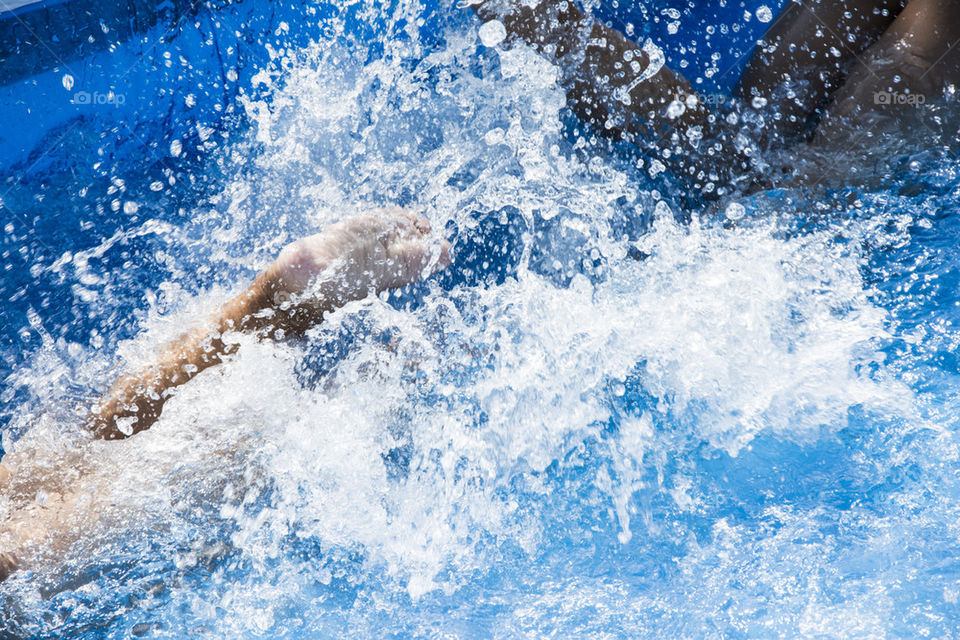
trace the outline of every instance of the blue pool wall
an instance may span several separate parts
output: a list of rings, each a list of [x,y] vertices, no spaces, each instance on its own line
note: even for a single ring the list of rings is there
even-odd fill
[[[270,63],[270,51],[294,51],[314,41],[330,40],[326,19],[341,12],[331,3],[309,6],[264,0],[198,5],[179,0],[152,6],[147,17],[133,4],[122,6],[131,12],[113,11],[80,25],[49,21],[53,18],[69,19],[68,3],[38,9],[33,13],[55,14],[33,25],[25,25],[31,14],[0,14],[0,45],[7,54],[0,70],[0,111],[7,126],[0,127],[0,171],[29,172],[42,166],[44,152],[55,143],[57,131],[79,118],[98,120],[107,136],[112,129],[128,130],[138,123],[162,121],[168,140],[182,139],[201,128],[214,126],[235,115],[237,93],[256,94],[251,77]],[[336,37],[357,42],[373,40],[385,21],[367,15],[343,21],[349,29]],[[425,2],[421,14],[434,22],[440,15],[437,2]],[[18,42],[22,51],[46,51],[42,58],[16,61]],[[426,22],[420,36],[428,47],[439,28]],[[37,41],[69,40],[76,45],[53,50]],[[351,9],[361,13],[363,7],[355,4]],[[25,70],[38,72],[23,76]]]
[[[0,67],[0,112],[6,125],[0,128],[0,170],[27,169],[40,162],[53,133],[75,118],[98,118],[107,132],[112,126],[129,127],[131,123],[162,119],[172,141],[201,126],[213,126],[232,115],[238,90],[255,91],[250,77],[269,63],[268,44],[275,50],[294,50],[312,41],[328,41],[326,18],[337,12],[333,4],[306,5],[265,0],[196,4],[186,0],[166,0],[157,4],[137,0],[108,7],[90,0],[73,0],[68,2],[32,4],[12,12],[0,12],[0,49],[5,55]],[[755,45],[769,25],[757,19],[756,9],[765,5],[775,17],[787,0],[768,2],[726,1],[689,3],[682,11],[662,0],[629,3],[604,0],[596,10],[597,16],[642,41],[648,38],[662,47],[669,65],[686,73],[702,92],[729,94]],[[443,17],[467,11],[443,6],[440,0],[426,0],[420,4],[424,24],[418,29],[425,48],[438,41]],[[379,36],[376,20],[365,13],[345,22],[348,30],[339,37],[361,41]],[[195,101],[190,107],[185,98],[193,93]],[[354,5],[353,10],[362,13],[362,5]]]

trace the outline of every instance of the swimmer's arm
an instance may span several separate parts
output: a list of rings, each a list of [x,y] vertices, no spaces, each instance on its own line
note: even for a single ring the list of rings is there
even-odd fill
[[[202,371],[221,362],[223,358],[236,350],[236,345],[224,341],[223,335],[229,331],[254,330],[269,308],[270,277],[265,275],[272,267],[260,275],[248,289],[225,305],[219,314],[207,326],[182,335],[161,348],[154,363],[138,372],[125,375],[116,380],[94,408],[87,421],[87,426],[95,437],[109,440],[122,439],[149,428],[160,416],[163,406],[176,387],[186,383]]]
[[[302,239],[286,247],[275,261],[257,277],[248,289],[225,304],[208,326],[184,335],[162,348],[155,363],[138,372],[120,377],[91,412],[87,425],[96,438],[121,439],[149,428],[159,417],[164,404],[174,390],[236,350],[238,345],[223,340],[229,331],[247,332],[274,339],[299,335],[321,320],[324,314],[371,293],[400,287],[420,279],[428,269],[442,268],[449,263],[449,245],[440,242],[436,253],[431,248],[429,223],[421,216],[395,211],[358,217],[329,227],[319,234]]]

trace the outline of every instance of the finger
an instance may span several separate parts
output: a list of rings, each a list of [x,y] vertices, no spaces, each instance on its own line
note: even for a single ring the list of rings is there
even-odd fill
[[[435,252],[430,243],[422,239],[412,239],[392,243],[388,252],[388,258],[397,267],[394,273],[394,279],[387,285],[392,287],[401,286],[417,281],[430,274],[449,265],[451,259],[449,242],[443,241]]]
[[[399,235],[425,235],[430,233],[432,227],[429,221],[424,215],[403,209],[394,209],[389,211],[389,217],[397,230],[401,232]]]
[[[431,225],[429,221],[424,215],[420,214],[412,214],[412,218],[414,226],[422,233],[420,234],[426,235],[430,233],[432,229]]]
[[[415,281],[421,278],[423,271],[429,263],[430,257],[429,247],[421,240],[401,240],[391,244],[388,249],[388,259],[394,267],[393,271],[394,281],[390,284],[394,286],[401,286]]]
[[[452,246],[450,242],[443,240],[441,245],[439,258],[438,259],[437,266],[434,271],[439,271],[440,269],[447,268],[451,264],[453,256],[452,255]]]

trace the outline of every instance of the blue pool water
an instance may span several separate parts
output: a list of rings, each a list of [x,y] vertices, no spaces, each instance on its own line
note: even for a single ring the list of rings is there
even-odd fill
[[[0,425],[8,458],[26,457],[18,490],[0,496],[0,518],[71,496],[45,562],[0,584],[0,637],[22,638],[950,638],[960,636],[960,362],[957,133],[946,124],[935,138],[878,141],[862,164],[875,174],[742,197],[746,216],[732,224],[626,155],[609,154],[567,113],[553,67],[526,49],[483,48],[473,16],[459,8],[405,1],[302,5],[254,3],[208,6],[78,61],[59,67],[6,89],[4,108],[25,126],[5,126],[0,194],[2,275],[0,279]],[[286,243],[359,209],[394,204],[418,208],[454,239],[457,259],[451,271],[385,300],[367,300],[338,312],[301,344],[245,343],[235,359],[184,386],[153,429],[121,443],[88,443],[79,433],[81,411],[120,371],[146,363],[155,347],[197,321],[251,278]],[[77,90],[124,95],[123,104],[63,105]],[[652,2],[630,9],[658,17],[667,4]],[[140,60],[136,81],[110,82]],[[45,118],[40,138],[27,124],[35,111]],[[938,113],[949,124],[954,103]]]

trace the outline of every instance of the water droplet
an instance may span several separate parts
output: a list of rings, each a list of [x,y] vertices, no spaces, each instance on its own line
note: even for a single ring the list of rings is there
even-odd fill
[[[726,207],[725,214],[728,219],[733,220],[738,220],[742,218],[745,214],[745,207],[741,204],[736,202],[732,202]]]
[[[485,47],[491,48],[496,46],[505,40],[507,34],[503,23],[498,20],[491,20],[480,27],[479,32],[479,36],[482,43]]]
[[[118,429],[122,434],[129,437],[129,436],[133,435],[135,425],[137,421],[136,417],[125,417],[123,418],[117,418],[115,422]]]
[[[491,145],[495,145],[500,143],[504,138],[504,130],[498,127],[490,130],[486,133],[485,138],[486,144]]]
[[[671,119],[675,119],[682,115],[686,110],[685,104],[679,100],[674,99],[668,106],[666,112],[666,116]]]

